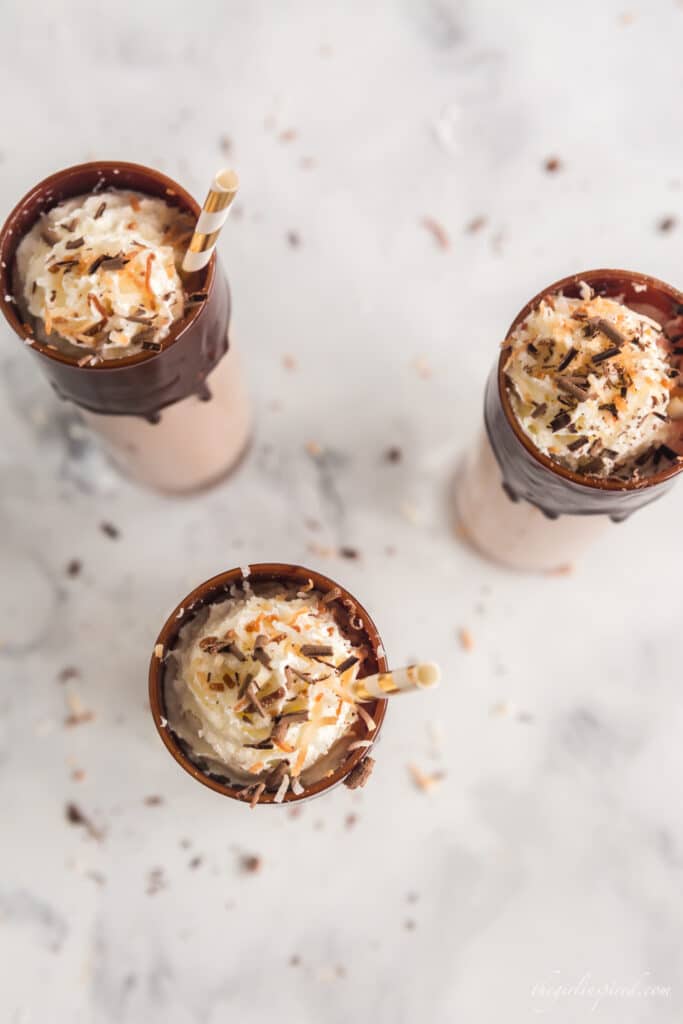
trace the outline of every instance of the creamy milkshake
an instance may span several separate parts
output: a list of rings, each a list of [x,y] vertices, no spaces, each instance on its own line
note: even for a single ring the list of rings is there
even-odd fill
[[[245,448],[248,434],[248,409],[239,366],[228,335],[230,308],[228,288],[213,256],[206,270],[186,276],[180,268],[200,208],[177,184],[154,171],[131,164],[95,162],[57,173],[35,188],[13,211],[0,234],[2,306],[8,322],[37,356],[59,395],[76,403],[90,426],[102,437],[116,462],[130,475],[162,490],[182,492],[211,483],[233,466]]]
[[[638,508],[664,494],[682,467],[683,393],[680,384],[682,294],[655,279],[624,271],[590,271],[558,282],[531,301],[514,321],[486,387],[484,432],[462,462],[456,481],[457,529],[464,540],[494,560],[518,569],[559,571],[570,566],[579,551],[611,522],[620,522]]]
[[[367,756],[384,717],[384,700],[357,701],[355,681],[385,668],[381,644],[371,621],[352,597],[327,578],[297,567],[255,565],[216,577],[190,595],[168,621],[156,645],[150,668],[150,699],[157,726],[167,747],[185,768],[216,791],[251,803],[281,803],[316,794],[343,780],[352,788],[365,782],[374,762]]]

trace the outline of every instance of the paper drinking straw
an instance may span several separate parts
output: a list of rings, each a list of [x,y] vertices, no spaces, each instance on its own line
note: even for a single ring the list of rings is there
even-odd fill
[[[386,698],[398,693],[431,688],[439,682],[441,674],[439,666],[433,662],[427,662],[392,671],[354,680],[350,687],[350,691],[355,700],[362,701],[373,700],[379,698]]]
[[[181,268],[188,273],[200,270],[208,264],[216,244],[217,239],[226,220],[231,206],[239,187],[239,179],[237,173],[230,169],[223,169],[217,173],[206,197]]]

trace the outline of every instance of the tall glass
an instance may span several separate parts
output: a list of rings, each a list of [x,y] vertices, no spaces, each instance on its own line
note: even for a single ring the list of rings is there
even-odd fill
[[[156,170],[125,162],[97,161],[59,171],[35,186],[15,207],[0,232],[0,307],[11,328],[35,356],[59,397],[75,403],[89,427],[96,433],[117,465],[128,475],[145,484],[165,492],[186,492],[201,488],[221,478],[235,466],[247,446],[250,429],[249,406],[239,361],[230,337],[230,293],[215,251],[206,269],[190,276],[185,283],[188,291],[206,296],[173,325],[161,351],[143,353],[83,366],[56,347],[35,338],[22,317],[13,296],[15,253],[21,240],[44,212],[72,197],[106,189],[130,189],[153,196],[197,218],[201,207],[180,185]]]
[[[644,478],[623,481],[582,476],[550,459],[538,450],[519,425],[512,407],[504,372],[506,354],[503,350],[486,383],[484,406],[484,427],[471,448],[464,454],[456,475],[455,488],[456,529],[461,538],[492,561],[519,570],[551,572],[567,569],[596,537],[637,510],[660,497],[670,488],[683,465],[680,460]],[[683,308],[683,294],[671,286],[649,276],[622,270],[595,270],[573,275],[549,286],[527,303],[511,324],[508,337],[545,296],[561,293],[570,298],[579,298],[581,282],[588,284],[597,294],[608,296],[664,325],[679,317]]]

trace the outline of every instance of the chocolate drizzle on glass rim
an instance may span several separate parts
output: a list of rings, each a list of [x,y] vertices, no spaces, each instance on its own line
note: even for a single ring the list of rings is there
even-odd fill
[[[648,475],[632,474],[628,477],[590,475],[590,458],[599,459],[599,453],[585,452],[588,471],[581,473],[561,464],[539,450],[520,424],[512,404],[505,367],[509,349],[504,346],[499,359],[488,379],[485,396],[484,418],[489,440],[503,477],[503,489],[510,499],[529,501],[551,519],[563,515],[608,515],[615,521],[623,520],[637,509],[660,497],[670,488],[683,465],[676,453],[666,445],[646,454],[653,464]],[[606,269],[582,272],[563,279],[546,288],[527,303],[514,320],[508,332],[508,338],[543,299],[560,293],[568,298],[582,298],[582,283],[588,284],[595,295],[611,298],[667,327],[671,356],[678,356],[674,346],[677,336],[668,325],[683,322],[683,293],[659,280],[636,272]],[[587,322],[585,329],[603,333],[605,337],[604,363],[608,363],[613,349],[624,343],[610,324]],[[586,381],[573,379],[571,361],[565,357],[568,384],[580,389]],[[579,396],[566,392],[566,408],[570,409]],[[587,441],[577,436],[575,443],[579,451]],[[594,472],[601,470],[596,461]],[[672,365],[672,375],[678,372]]]
[[[275,772],[249,780],[216,762],[216,758],[199,756],[187,741],[173,732],[173,705],[169,689],[175,678],[173,651],[179,645],[181,629],[211,606],[240,594],[246,583],[258,593],[259,588],[275,585],[301,597],[313,591],[322,596],[320,604],[328,610],[343,635],[356,647],[364,649],[363,676],[387,669],[382,643],[374,623],[365,610],[350,594],[333,581],[314,571],[295,565],[263,563],[231,570],[206,581],[189,594],[171,614],[160,632],[150,664],[149,679],[150,704],[156,727],[166,747],[177,762],[198,781],[222,795],[250,804],[288,803],[317,796],[344,781],[350,788],[364,784],[374,761],[368,756],[379,734],[386,710],[386,699],[364,703],[358,717],[329,751],[302,771],[294,789],[289,785],[283,795],[279,785],[287,771],[287,762],[280,760]],[[279,740],[279,730],[295,722],[292,716],[274,716],[269,743]],[[200,642],[201,649],[218,652],[231,641],[206,635]],[[209,688],[215,682],[233,688],[236,682],[225,675],[208,681]],[[265,647],[265,638],[256,636],[253,657]],[[248,681],[242,696],[245,701],[254,700],[254,692]],[[324,655],[307,655],[321,660]]]
[[[227,283],[214,253],[206,269],[186,277],[184,283],[188,298],[185,315],[172,324],[160,347],[153,341],[136,354],[104,361],[87,352],[77,360],[40,340],[22,318],[13,295],[15,255],[19,243],[43,213],[72,197],[111,189],[132,190],[160,199],[197,219],[201,207],[179,184],[152,168],[120,161],[97,161],[64,169],[43,180],[22,198],[7,219],[0,233],[0,307],[11,328],[35,355],[58,395],[85,409],[103,415],[139,416],[157,423],[164,408],[194,394],[207,401],[210,396],[206,379],[228,350],[230,299]]]

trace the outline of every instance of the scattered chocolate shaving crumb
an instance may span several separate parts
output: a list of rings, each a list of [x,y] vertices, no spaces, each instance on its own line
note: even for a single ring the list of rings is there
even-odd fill
[[[350,829],[358,822],[358,817],[356,813],[351,813],[346,816],[345,821],[345,828]]]
[[[293,231],[289,231],[286,237],[290,247],[296,248],[300,246],[301,242],[300,236],[297,232]]]
[[[194,870],[198,868],[203,862],[203,857],[200,855],[194,855],[188,863],[188,868]]]
[[[223,135],[219,140],[219,147],[223,154],[229,155],[232,151],[233,146],[231,138],[227,135]]]
[[[150,870],[147,877],[147,884],[146,893],[149,895],[153,895],[162,890],[166,884],[163,869],[164,868],[158,867]]]
[[[551,173],[555,173],[560,170],[562,166],[561,162],[559,158],[555,156],[547,157],[544,163],[544,168],[546,172]]]
[[[487,223],[487,218],[481,215],[472,219],[466,226],[466,232],[470,234],[478,233]]]
[[[416,922],[412,919],[406,919],[404,922],[404,928],[409,931],[415,930],[416,926]]]
[[[351,790],[364,787],[372,773],[376,761],[371,756],[366,756],[351,771],[344,780],[344,785]]]
[[[252,874],[260,871],[262,866],[262,858],[256,855],[243,855],[241,859],[241,867],[243,872]]]
[[[331,645],[321,644],[302,644],[300,648],[300,652],[304,657],[323,656],[328,656],[333,654],[333,648]]]
[[[158,806],[164,803],[164,798],[160,795],[153,794],[155,795],[150,795],[144,798],[144,804],[147,806]]]
[[[65,245],[65,250],[74,250],[79,248],[83,246],[85,240],[82,236],[75,239],[67,241]]]
[[[120,535],[118,528],[111,523],[106,521],[100,522],[100,528],[103,533],[107,536],[112,539],[118,539]]]
[[[278,137],[280,141],[285,143],[293,141],[298,137],[298,132],[294,129],[290,128],[280,132]]]
[[[676,225],[677,221],[675,217],[671,216],[668,216],[661,219],[658,223],[658,230],[662,233],[667,233],[673,230]]]
[[[105,211],[106,207],[106,201],[101,202],[96,211],[93,219],[96,220],[102,216]]]
[[[282,357],[282,363],[284,368],[288,370],[295,370],[297,367],[297,360],[292,356],[288,354],[284,354]]]
[[[59,671],[57,678],[58,682],[63,684],[69,681],[80,677],[80,670],[74,666],[66,666]]]
[[[359,551],[355,548],[347,546],[343,546],[339,548],[339,553],[341,557],[348,559],[354,560],[359,558]]]
[[[84,827],[91,836],[93,838],[99,841],[103,838],[103,834],[101,830],[96,827],[88,816],[84,814],[75,803],[70,802],[66,804],[65,813],[67,821],[71,824]]]
[[[459,631],[459,639],[461,646],[464,650],[469,652],[474,649],[474,639],[472,634],[469,629],[462,627]]]
[[[82,562],[78,559],[71,559],[67,564],[66,569],[66,573],[69,577],[73,578],[79,575],[81,571],[82,567]]]
[[[432,235],[438,247],[446,251],[450,246],[450,239],[446,230],[438,221],[431,217],[424,217],[421,222],[423,227],[427,229]]]
[[[393,446],[386,450],[384,458],[391,463],[396,463],[402,460],[402,452],[400,448],[396,446]]]
[[[289,966],[299,966],[301,963],[301,957],[297,954],[293,954],[289,960]]]

